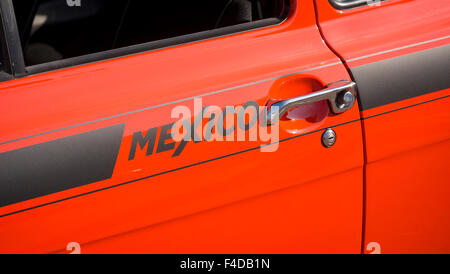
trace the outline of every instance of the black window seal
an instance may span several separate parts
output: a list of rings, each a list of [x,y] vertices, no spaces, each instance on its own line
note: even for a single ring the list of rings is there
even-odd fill
[[[275,18],[269,18],[252,22],[199,32],[175,37],[161,40],[154,41],[95,53],[34,65],[25,67],[23,55],[20,43],[20,39],[12,5],[12,0],[5,0],[10,4],[6,7],[12,14],[14,20],[8,23],[14,24],[14,37],[11,37],[14,44],[18,43],[15,54],[20,55],[19,61],[21,66],[19,71],[13,74],[18,78],[52,71],[92,63],[108,60],[131,55],[192,43],[230,35],[281,24],[288,18],[293,9],[292,7],[291,0],[284,0],[284,8],[281,15]]]
[[[23,56],[20,38],[13,7],[12,0],[0,0],[0,7],[1,31],[4,38],[4,48],[6,52],[6,65],[8,66],[9,72],[12,78],[16,77],[20,77],[26,74],[25,64]]]
[[[368,0],[355,0],[351,1],[339,0],[329,0],[330,4],[335,8],[341,10],[351,9],[354,8],[366,5],[368,5],[370,1]],[[387,1],[385,0],[379,0],[380,2],[383,1]]]
[[[1,82],[13,79],[14,77],[12,76],[10,60],[9,55],[7,50],[6,39],[3,28],[1,12],[0,14],[0,58],[2,63],[0,66],[0,82]]]

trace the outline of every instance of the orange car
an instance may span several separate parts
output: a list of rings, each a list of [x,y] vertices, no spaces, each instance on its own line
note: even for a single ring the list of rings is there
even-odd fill
[[[0,54],[0,253],[411,253],[450,253],[450,3],[446,0],[224,0],[211,1],[1,0],[0,5],[2,43]]]

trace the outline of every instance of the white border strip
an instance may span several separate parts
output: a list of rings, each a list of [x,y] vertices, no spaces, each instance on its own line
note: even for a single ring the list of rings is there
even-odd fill
[[[345,62],[351,62],[376,56],[392,52],[413,47],[430,43],[438,41],[443,40],[450,38],[450,35],[447,36],[430,40],[418,43],[412,44],[405,46],[396,48],[389,50],[378,52],[376,53],[363,56],[350,59]]]

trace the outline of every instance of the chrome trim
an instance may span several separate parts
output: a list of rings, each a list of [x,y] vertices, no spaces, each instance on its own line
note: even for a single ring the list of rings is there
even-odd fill
[[[266,123],[270,124],[282,117],[288,110],[305,104],[312,103],[324,100],[328,100],[331,111],[336,114],[342,113],[350,109],[354,105],[356,98],[356,83],[346,80],[340,80],[342,81],[335,82],[328,85],[322,90],[305,95],[285,100],[270,100],[267,104]]]
[[[323,134],[321,140],[324,147],[329,148],[333,146],[336,142],[337,138],[336,133],[333,129],[329,128],[327,128]]]

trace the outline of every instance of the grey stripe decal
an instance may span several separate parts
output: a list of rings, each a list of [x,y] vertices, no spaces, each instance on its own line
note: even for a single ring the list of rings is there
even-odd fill
[[[211,159],[170,170],[155,174],[145,177],[110,186],[92,191],[73,196],[58,200],[43,204],[4,214],[5,215],[0,215],[0,218],[20,213],[39,208],[61,202],[84,196],[107,190],[140,181],[169,173],[174,172],[213,161],[218,160],[236,155],[254,150],[261,148],[258,146],[245,150]],[[445,99],[450,97],[450,95],[449,95],[422,102],[412,105],[382,113],[371,116],[364,119],[365,120],[369,119],[390,113],[413,107],[435,101]],[[317,130],[280,140],[279,143],[280,143],[294,139],[317,132],[324,130],[326,128],[322,128]],[[360,121],[360,119],[358,119],[339,124],[334,125],[330,127],[333,128],[352,123]]]
[[[407,99],[433,92],[446,89],[450,87],[450,44],[414,53],[356,67],[350,69],[358,88],[360,110],[365,110]]]
[[[125,124],[117,125],[59,139],[6,152],[0,154],[0,206],[3,206],[50,194],[110,178],[112,175],[122,139]]]
[[[240,151],[229,154],[223,155],[218,157],[197,162],[173,169],[157,173],[144,177],[109,186],[95,190],[72,196],[58,200],[23,209],[0,215],[0,218],[20,213],[39,208],[61,202],[77,198],[96,193],[107,190],[112,189],[137,182],[147,179],[152,178],[166,174],[176,172],[193,167],[201,165],[226,158],[232,157],[238,155],[252,151],[257,150],[262,147],[260,146],[256,146]],[[296,135],[280,140],[275,143],[281,143],[285,142],[299,138],[322,131],[326,128],[322,128],[309,132]],[[328,128],[334,128],[353,123],[361,121],[357,119],[334,125],[327,127]],[[267,146],[271,144],[264,144],[263,146]]]

